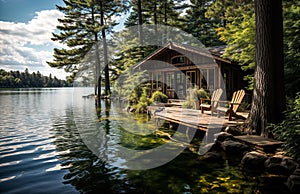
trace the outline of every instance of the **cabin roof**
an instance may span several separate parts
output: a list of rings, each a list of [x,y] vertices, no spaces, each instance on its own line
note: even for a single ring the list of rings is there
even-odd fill
[[[219,45],[221,46],[216,46],[207,48],[209,52],[213,55],[214,58],[218,60],[223,61],[229,64],[232,64],[232,61],[228,59],[223,57],[222,55],[223,55],[227,46],[228,45]]]
[[[200,55],[204,57],[209,58],[213,60],[218,60],[223,61],[230,64],[233,63],[229,60],[224,58],[222,58],[222,53],[223,54],[226,47],[226,45],[212,47],[206,48],[196,47],[184,44],[172,42],[169,42],[164,45],[156,50],[151,54],[144,58],[143,60],[136,64],[134,68],[137,68],[144,64],[148,61],[165,52],[172,50],[182,54],[187,57],[194,55]]]

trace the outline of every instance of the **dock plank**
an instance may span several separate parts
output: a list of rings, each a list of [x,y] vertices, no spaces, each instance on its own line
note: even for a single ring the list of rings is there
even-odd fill
[[[156,119],[159,119],[179,124],[185,125],[185,126],[194,128],[206,131],[209,127],[209,126],[222,127],[222,126],[224,122],[224,118],[213,117],[209,114],[202,114],[200,110],[187,109],[176,107],[164,107],[163,111],[157,112],[155,112],[155,108],[152,107],[150,108],[154,115],[152,116]]]
[[[268,153],[274,153],[283,143],[283,142],[276,140],[255,135],[244,135],[242,136],[235,136],[236,139],[249,145],[261,151]]]

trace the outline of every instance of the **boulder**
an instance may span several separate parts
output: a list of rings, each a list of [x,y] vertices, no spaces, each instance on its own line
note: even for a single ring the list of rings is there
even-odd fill
[[[251,151],[251,152],[246,153],[242,159],[241,163],[243,168],[246,170],[260,171],[264,171],[264,166],[265,162],[268,158],[267,156],[261,153],[255,151]]]
[[[271,157],[265,161],[265,167],[267,172],[271,174],[276,174],[289,175],[293,173],[298,166],[297,162],[295,162],[292,158],[288,157],[285,157],[281,155],[276,155],[272,157]]]
[[[205,162],[212,163],[223,163],[224,161],[224,159],[221,153],[213,152],[208,152],[206,153],[202,156],[200,160]]]
[[[203,155],[204,154],[208,152],[219,152],[223,151],[223,150],[220,143],[217,141],[213,142],[215,143],[210,143],[202,147],[200,147],[199,152],[199,154]]]
[[[230,134],[234,136],[238,136],[243,134],[242,133],[240,129],[239,129],[235,126],[228,126],[225,128],[225,132]]]
[[[287,181],[286,184],[290,191],[291,191],[295,193],[300,191],[300,168],[297,168],[292,175],[289,176]]]
[[[222,142],[226,140],[233,140],[234,139],[233,135],[230,134],[226,132],[222,132],[214,134],[214,136],[216,140],[216,141],[221,142]]]
[[[136,108],[131,108],[130,106],[129,112],[132,113],[136,112]]]
[[[242,143],[231,140],[227,140],[223,142],[222,141],[222,146],[223,150],[227,153],[225,154],[236,155],[242,155],[246,152],[250,150],[249,146],[246,145]]]

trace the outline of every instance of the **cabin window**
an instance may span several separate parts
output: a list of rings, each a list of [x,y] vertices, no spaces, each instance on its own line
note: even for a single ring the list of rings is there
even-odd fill
[[[172,64],[181,64],[179,63],[183,64],[184,62],[184,56],[177,56],[173,58],[172,59]]]
[[[207,76],[208,78],[207,74],[207,70],[205,69],[204,68],[201,72],[202,75],[201,78],[202,76],[201,85],[200,87],[204,89],[205,89],[209,88],[207,86]]]
[[[214,90],[215,88],[215,69],[202,69],[201,72],[202,75],[201,86],[199,87],[210,90]]]
[[[160,72],[153,72],[152,75],[152,90],[161,90],[162,88],[162,73]]]
[[[187,71],[186,74],[186,86],[187,90],[189,88],[193,88],[195,86],[196,82],[196,71]]]
[[[181,72],[177,72],[176,75],[176,85],[174,86],[176,89],[176,93],[178,98],[180,99],[184,99],[185,97],[185,87],[186,77],[184,73],[180,71]]]
[[[209,69],[209,88],[210,90],[214,90],[214,86],[215,82],[214,79],[215,81],[215,73],[214,69]]]
[[[174,89],[175,83],[175,78],[174,73],[167,73],[167,78],[166,76],[167,81],[166,79],[167,85],[167,89]]]

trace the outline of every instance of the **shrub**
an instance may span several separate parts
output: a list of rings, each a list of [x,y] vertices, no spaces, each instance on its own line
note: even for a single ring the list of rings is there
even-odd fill
[[[185,101],[182,106],[185,108],[197,108],[196,103],[195,105],[195,101],[199,101],[202,98],[209,99],[209,94],[202,88],[198,89],[198,87],[196,86],[193,88],[189,88],[187,94]]]
[[[142,95],[140,97],[136,106],[136,112],[139,113],[145,113],[147,110],[147,105],[148,107],[151,103],[151,100],[148,98],[147,89],[145,86],[143,89]]]
[[[209,99],[209,93],[202,88],[198,89],[196,89],[197,98],[199,99],[204,98],[205,99]]]
[[[286,119],[282,122],[276,125],[273,124],[269,127],[273,128],[274,137],[284,142],[283,147],[284,151],[286,151],[287,155],[291,156],[299,162],[300,162],[300,93],[297,93],[295,100],[291,109],[285,112],[285,117]]]
[[[166,95],[160,91],[156,91],[152,94],[151,101],[152,102],[157,102],[166,103],[168,98],[167,95]]]

